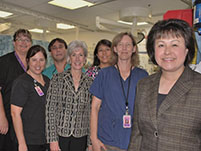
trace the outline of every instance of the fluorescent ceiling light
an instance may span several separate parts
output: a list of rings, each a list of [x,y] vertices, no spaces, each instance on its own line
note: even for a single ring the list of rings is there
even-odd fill
[[[116,21],[123,24],[132,25],[132,22],[128,22],[120,20]]]
[[[128,25],[132,25],[133,23],[132,22],[128,22],[120,20],[117,21],[120,23],[127,24]],[[137,24],[138,26],[143,25],[147,25],[149,23],[145,22],[137,22]]]
[[[41,33],[45,32],[41,29],[36,28],[28,30],[31,32]]]
[[[1,23],[0,26],[0,32],[4,31],[10,28],[11,27],[11,23]]]
[[[50,4],[65,8],[73,10],[73,9],[82,8],[80,7],[89,6],[87,7],[94,5],[93,3],[87,2],[83,0],[53,0],[49,2],[48,3]]]
[[[5,18],[9,16],[13,15],[13,13],[2,11],[0,11],[0,17]]]
[[[35,29],[31,29],[28,31],[38,33],[42,33],[47,32],[45,33],[50,33],[50,31],[46,30],[45,32],[43,29],[33,28]]]
[[[57,23],[57,28],[60,29],[70,29],[75,28],[75,26],[61,23]]]
[[[138,26],[143,25],[147,25],[149,23],[145,22],[137,22],[137,24]]]

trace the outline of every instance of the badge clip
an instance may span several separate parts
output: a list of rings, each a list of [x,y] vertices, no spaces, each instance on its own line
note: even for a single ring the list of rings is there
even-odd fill
[[[35,89],[39,96],[43,96],[44,94],[40,87],[39,86],[35,86]]]
[[[126,128],[131,128],[131,115],[129,115],[128,108],[127,106],[126,108],[126,112],[124,116],[123,117],[123,127]]]

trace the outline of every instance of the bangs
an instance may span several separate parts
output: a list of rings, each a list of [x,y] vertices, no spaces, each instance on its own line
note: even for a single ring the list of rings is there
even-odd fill
[[[27,37],[30,41],[32,41],[31,38],[30,34],[26,32],[18,34],[17,38],[18,37],[23,36],[23,37]]]
[[[166,29],[159,31],[156,33],[154,38],[157,39],[170,38],[174,38],[177,37],[175,38],[184,37],[181,32],[182,31],[176,30],[178,29],[174,29],[170,28],[172,29]]]

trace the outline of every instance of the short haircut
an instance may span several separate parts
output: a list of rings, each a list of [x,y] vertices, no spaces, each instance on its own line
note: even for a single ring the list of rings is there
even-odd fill
[[[94,56],[93,65],[91,66],[99,66],[100,65],[100,61],[97,55],[98,53],[99,47],[102,45],[104,45],[110,48],[111,48],[112,44],[111,41],[110,41],[106,39],[103,39],[99,41],[96,46],[94,52]]]
[[[58,43],[63,43],[66,50],[68,47],[66,42],[64,42],[66,41],[60,38],[56,38],[54,39],[49,43],[48,47],[48,51],[51,52],[51,47],[53,46],[56,41],[60,42]]]
[[[178,19],[167,19],[169,20],[165,20],[159,21],[156,23],[154,25],[151,29],[148,35],[147,40],[146,46],[147,52],[149,56],[151,61],[156,65],[158,65],[155,59],[155,40],[157,39],[169,37],[183,37],[185,42],[185,45],[188,50],[188,53],[185,60],[184,64],[185,66],[191,62],[193,60],[195,52],[195,45],[193,35],[193,31],[192,29],[186,21]]]
[[[13,37],[13,41],[16,41],[18,36],[22,35],[26,37],[32,42],[32,36],[30,32],[26,29],[19,29],[14,33]]]
[[[135,66],[139,65],[139,60],[138,49],[136,41],[134,38],[134,37],[131,33],[125,32],[123,32],[118,34],[113,38],[112,45],[112,49],[114,56],[114,60],[113,64],[116,64],[118,60],[118,56],[116,52],[114,51],[114,47],[117,47],[118,43],[122,40],[123,36],[128,36],[130,37],[132,41],[133,47],[135,46],[136,47],[136,51],[132,54],[131,59],[131,63],[134,67]]]
[[[84,41],[76,40],[75,40],[71,42],[68,46],[67,52],[68,51],[67,53],[70,57],[74,50],[76,50],[78,48],[82,48],[84,52],[84,56],[87,57],[88,53],[88,49],[86,43]]]

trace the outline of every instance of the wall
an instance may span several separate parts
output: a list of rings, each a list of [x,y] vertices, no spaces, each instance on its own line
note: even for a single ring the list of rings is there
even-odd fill
[[[80,31],[79,34],[75,34],[77,33],[74,31],[63,34],[52,33],[42,34],[32,33],[32,38],[35,39],[44,41],[49,42],[53,39],[57,37],[62,38],[69,44],[71,41],[76,39],[85,41],[88,46],[89,53],[88,56],[88,62],[89,66],[92,62],[93,58],[93,52],[97,42],[102,39],[107,39],[112,41],[113,37],[117,34],[113,33],[109,33],[96,31],[97,32],[84,31]],[[145,69],[150,73],[153,73],[154,69],[154,67],[150,62],[146,53],[146,49],[145,46],[146,40],[144,40],[139,44],[138,45],[140,57],[140,66]],[[52,62],[52,61],[53,60],[49,59],[48,63],[48,67]],[[50,55],[49,53],[48,55]]]

